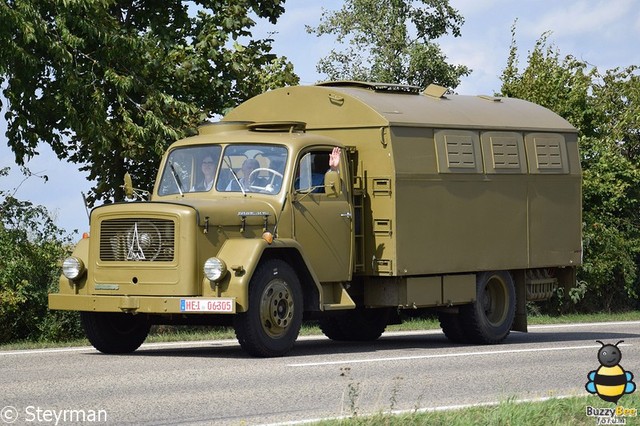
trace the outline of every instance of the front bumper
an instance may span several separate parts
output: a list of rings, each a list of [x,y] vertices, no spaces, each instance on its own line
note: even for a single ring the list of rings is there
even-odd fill
[[[48,294],[49,309],[60,310],[110,312],[144,313],[155,314],[236,314],[236,297],[225,298],[207,297],[193,297],[185,296],[181,297],[133,296],[98,295],[52,294]]]

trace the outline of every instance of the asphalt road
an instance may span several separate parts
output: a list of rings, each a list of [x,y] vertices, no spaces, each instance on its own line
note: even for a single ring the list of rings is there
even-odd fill
[[[600,367],[597,355],[600,345],[596,340],[614,344],[621,340],[622,367],[640,379],[640,321],[556,326],[532,326],[529,333],[512,333],[503,344],[492,346],[452,345],[440,331],[401,333],[387,333],[376,342],[363,344],[333,342],[321,337],[301,338],[288,356],[274,359],[254,359],[244,354],[234,340],[171,344],[147,344],[131,355],[107,356],[87,347],[45,350],[0,352],[0,423],[14,420],[16,424],[68,424],[84,418],[87,423],[126,424],[216,424],[243,425],[266,424],[388,411],[444,407],[503,401],[508,398],[531,399],[553,396],[586,395],[587,373]]]

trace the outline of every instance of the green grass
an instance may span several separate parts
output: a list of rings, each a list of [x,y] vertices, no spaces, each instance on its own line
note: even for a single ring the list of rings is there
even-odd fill
[[[541,425],[562,426],[568,425],[583,426],[591,426],[599,424],[596,417],[587,415],[587,407],[604,408],[615,408],[621,406],[628,409],[640,410],[640,394],[635,393],[621,397],[616,406],[611,403],[607,403],[596,396],[589,396],[566,398],[551,398],[545,401],[531,402],[519,402],[515,400],[507,400],[495,405],[487,405],[463,408],[442,410],[428,410],[394,414],[381,413],[371,416],[356,416],[314,423],[314,425],[329,426],[341,425],[358,426],[380,425],[399,426],[411,425],[460,426],[476,425],[480,426],[491,425],[537,426]],[[614,420],[625,420],[626,425],[633,425],[640,424],[640,418],[632,415],[618,417]]]
[[[147,339],[146,343],[153,343],[183,341],[219,340],[224,339],[234,339],[235,335],[233,329],[229,327],[208,328],[204,327],[167,327],[163,326],[153,330]],[[528,321],[529,325],[546,324],[564,324],[568,323],[625,321],[640,320],[640,310],[621,313],[574,314],[562,316],[551,316],[545,315],[529,316]],[[70,341],[52,342],[47,341],[41,342],[24,341],[5,344],[0,345],[0,351],[15,350],[40,349],[58,347],[85,346],[90,344],[86,339],[78,339]],[[437,318],[430,318],[424,319],[416,318],[405,321],[401,324],[388,326],[386,331],[402,331],[431,330],[440,328]],[[304,324],[299,335],[317,335],[322,334],[318,326],[311,324]]]

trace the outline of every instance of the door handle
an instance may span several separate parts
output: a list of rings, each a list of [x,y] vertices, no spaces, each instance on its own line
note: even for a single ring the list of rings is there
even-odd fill
[[[341,212],[340,217],[345,217],[350,219],[352,218],[352,214],[349,212],[345,212],[347,213],[342,213]]]

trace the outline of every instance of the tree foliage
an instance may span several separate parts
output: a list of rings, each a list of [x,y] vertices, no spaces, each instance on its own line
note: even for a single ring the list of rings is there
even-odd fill
[[[414,3],[402,0],[346,0],[339,11],[324,11],[318,27],[307,27],[307,31],[318,36],[333,35],[339,44],[348,46],[343,50],[332,49],[328,56],[320,60],[317,66],[318,72],[326,74],[330,80],[346,79],[404,84],[425,87],[431,83],[454,88],[459,85],[461,77],[470,74],[471,70],[465,66],[448,64],[446,56],[434,40],[449,34],[458,37],[464,20],[457,10],[451,7],[448,0],[422,0]]]
[[[60,270],[60,261],[69,253],[71,238],[55,225],[48,212],[44,207],[34,205],[30,202],[18,200],[12,192],[0,190],[0,343],[24,339],[35,340],[44,340],[77,337],[81,334],[80,324],[76,313],[49,311],[47,307],[47,294],[55,289]],[[0,177],[6,176],[8,169],[0,169]]]
[[[120,199],[123,176],[128,169],[137,179],[136,186],[149,189],[154,179],[159,157],[170,143],[191,132],[206,116],[221,113],[242,101],[269,88],[298,83],[290,62],[271,53],[271,40],[250,40],[250,29],[255,23],[249,14],[275,22],[283,11],[283,0],[201,0],[193,2],[176,0],[9,0],[0,4],[0,79],[7,102],[8,140],[19,165],[38,153],[38,143],[48,143],[58,157],[78,164],[96,184],[89,196],[89,201]]]
[[[587,299],[584,306],[599,309],[608,309],[633,306],[638,297],[638,283],[640,275],[640,97],[640,77],[636,66],[609,70],[603,73],[570,55],[561,59],[559,52],[548,41],[548,34],[543,34],[529,53],[524,71],[519,69],[514,27],[511,48],[507,64],[502,75],[501,95],[526,99],[547,107],[565,118],[579,130],[579,141],[583,179],[583,224],[584,262],[578,277],[587,284]]]

